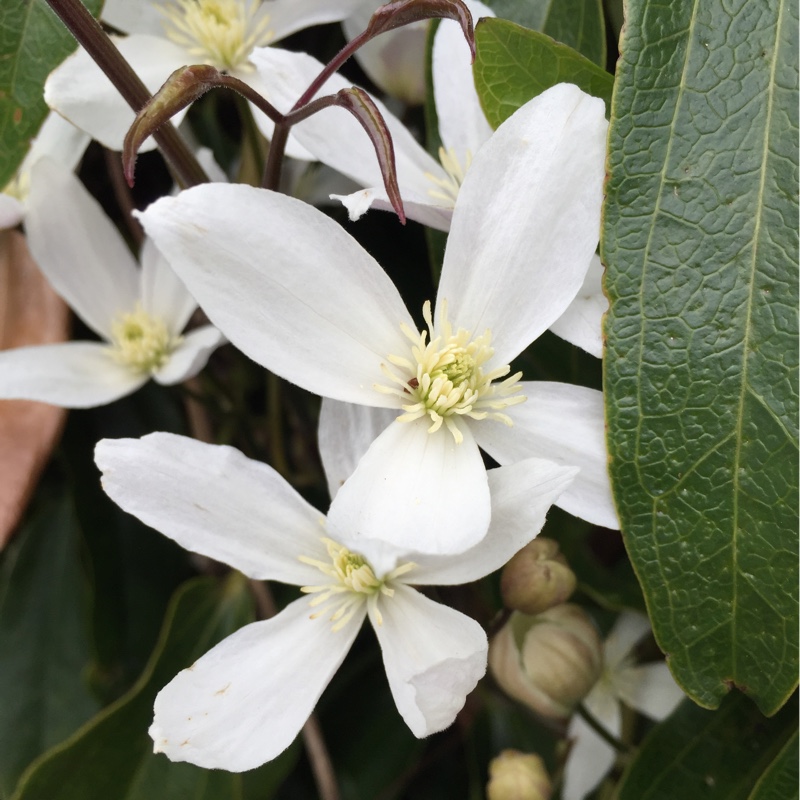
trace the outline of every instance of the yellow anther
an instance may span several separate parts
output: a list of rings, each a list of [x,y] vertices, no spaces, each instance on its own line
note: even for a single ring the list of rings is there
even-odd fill
[[[173,337],[162,320],[151,316],[138,307],[133,312],[121,314],[112,324],[112,344],[109,355],[117,362],[141,373],[153,373],[165,365],[174,349],[181,341],[180,337]]]

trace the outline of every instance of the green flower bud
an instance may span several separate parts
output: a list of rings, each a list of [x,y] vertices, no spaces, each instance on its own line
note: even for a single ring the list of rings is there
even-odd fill
[[[489,781],[487,785],[487,800],[549,800],[552,793],[552,784],[542,759],[537,755],[524,753],[514,750],[505,750],[489,763]]]
[[[505,606],[510,609],[530,614],[538,614],[563,603],[572,595],[576,586],[576,578],[555,541],[544,537],[540,537],[533,540],[508,562],[503,570],[501,580],[501,590]]]
[[[564,603],[536,616],[531,616],[514,612],[507,623],[493,639],[489,650],[489,666],[497,682],[508,694],[543,716],[558,719],[567,718],[600,677],[603,661],[601,640],[592,621],[579,606]]]

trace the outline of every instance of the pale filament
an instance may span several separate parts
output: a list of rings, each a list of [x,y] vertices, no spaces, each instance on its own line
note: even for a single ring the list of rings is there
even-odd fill
[[[444,203],[448,206],[454,206],[466,173],[472,162],[472,153],[467,149],[465,156],[463,166],[454,148],[439,147],[439,159],[445,173],[446,177],[441,177],[429,172],[423,173],[436,187],[428,190],[429,196]]]

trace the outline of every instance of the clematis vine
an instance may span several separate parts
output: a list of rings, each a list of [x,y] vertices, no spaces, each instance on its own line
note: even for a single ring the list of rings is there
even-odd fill
[[[601,525],[617,526],[607,477],[601,393],[561,384],[521,384],[508,363],[562,314],[578,292],[597,244],[604,168],[605,117],[603,104],[570,85],[558,85],[517,111],[478,152],[460,192],[447,245],[435,310],[427,303],[421,332],[381,267],[337,224],[316,210],[291,198],[244,186],[201,186],[155,203],[140,216],[144,226],[210,317],[243,352],[277,374],[322,396],[365,406],[394,409],[397,417],[374,441],[337,496],[336,513],[354,514],[361,521],[353,527],[372,531],[388,542],[433,554],[466,551],[484,536],[490,516],[488,485],[479,444],[502,465],[535,455],[582,469],[577,479],[558,501],[562,507]],[[392,509],[398,495],[409,503],[401,517]]]
[[[189,549],[229,564],[251,578],[274,580],[299,586],[304,595],[272,618],[244,626],[174,678],[156,697],[151,733],[156,751],[166,753],[170,759],[238,772],[255,767],[279,755],[293,741],[368,618],[378,638],[391,691],[399,712],[416,737],[423,737],[449,726],[486,668],[487,638],[476,621],[419,593],[412,585],[446,585],[473,581],[498,568],[539,532],[553,499],[570,483],[576,471],[537,459],[490,472],[494,523],[483,541],[458,557],[436,557],[415,552],[413,548],[388,546],[341,514],[325,517],[307,503],[269,466],[249,460],[231,447],[211,445],[171,434],[153,433],[140,439],[102,440],[96,448],[96,461],[103,473],[103,488],[119,506]],[[403,516],[405,500],[397,496],[392,511]]]
[[[103,19],[129,36],[114,38],[115,44],[150,91],[155,93],[175,69],[190,64],[207,64],[229,73],[261,92],[259,77],[249,60],[253,48],[272,44],[310,25],[339,21],[355,7],[357,0],[272,0],[268,3],[257,0],[113,0],[105,4]],[[50,75],[45,86],[45,101],[54,109],[110,149],[121,150],[124,138],[134,119],[134,114],[105,75],[84,50],[80,49]],[[264,135],[270,138],[274,129],[272,121],[251,105],[256,121]],[[293,141],[286,152],[293,157],[311,159],[310,155]],[[153,148],[154,143],[151,138],[141,149]],[[183,118],[184,111],[173,117],[176,124]]]
[[[667,666],[663,661],[650,664],[636,665],[633,650],[637,644],[651,632],[650,623],[644,615],[629,611],[621,614],[605,642],[603,670],[596,684],[582,702],[594,719],[616,739],[622,736],[622,708],[623,704],[659,721],[667,717],[685,696],[672,677]],[[570,722],[567,735],[572,745],[565,769],[562,796],[565,800],[582,800],[600,783],[615,761],[616,755],[614,748],[599,735],[579,714],[575,714]]]
[[[142,266],[139,270],[120,234],[75,176],[47,158],[41,158],[31,170],[30,200],[25,224],[30,252],[55,290],[103,341],[74,342],[17,348],[0,353],[0,398],[36,400],[74,409],[103,405],[138,389],[151,378],[167,386],[194,376],[205,364],[211,352],[226,340],[217,328],[209,325],[181,334],[197,305],[151,241],[146,241],[142,250]]]

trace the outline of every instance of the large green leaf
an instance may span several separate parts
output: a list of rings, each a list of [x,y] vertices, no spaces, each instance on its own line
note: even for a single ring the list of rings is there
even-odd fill
[[[162,755],[154,755],[147,729],[151,723],[154,696],[180,669],[184,668],[223,638],[253,619],[253,608],[246,580],[234,572],[221,582],[211,578],[194,579],[179,590],[170,606],[156,650],[143,675],[131,691],[98,715],[66,742],[43,756],[23,776],[13,800],[86,800],[90,798],[113,798],[117,800],[182,800],[190,797],[194,800],[244,800],[248,797],[247,786],[242,775],[205,770],[186,763],[174,764]],[[294,755],[290,753],[258,771],[271,771],[281,779]],[[251,772],[247,780],[264,782],[263,777]],[[266,800],[269,794],[259,792],[259,800]]]
[[[37,492],[38,513],[22,528],[3,556],[0,572],[0,745],[0,798],[9,797],[25,767],[36,757],[71,734],[97,710],[98,705],[91,695],[83,675],[91,657],[88,635],[88,598],[80,558],[80,537],[71,503],[62,490],[48,489]]]
[[[45,0],[6,0],[0,3],[0,99],[0,190],[9,182],[27,152],[30,144],[47,114],[47,107],[43,99],[43,88],[46,77],[76,46],[76,41],[51,10]],[[101,9],[103,0],[82,0],[95,15]]]
[[[576,50],[601,67],[605,66],[606,56],[605,24],[602,0],[487,0],[486,5],[490,6],[497,16],[543,33]]]
[[[787,707],[771,719],[765,720],[753,703],[740,694],[727,696],[719,710],[711,712],[685,702],[664,722],[654,729],[643,743],[637,755],[618,785],[615,800],[700,800],[706,798],[718,798],[726,800],[746,800],[761,776],[772,769],[772,765],[796,730],[796,708]],[[790,794],[780,800],[789,800]]]
[[[475,82],[483,109],[490,124],[495,128],[526,102],[557,83],[566,82],[574,83],[588,93],[601,98],[609,104],[614,81],[610,74],[571,48],[554,40],[548,36],[501,19],[483,18],[477,24],[475,30],[477,54],[473,67]]]
[[[789,0],[730,4],[717,0],[660,4],[630,0],[612,112],[608,183],[601,248],[611,309],[606,319],[605,386],[613,487],[627,547],[643,587],[656,636],[678,681],[698,703],[714,708],[734,684],[753,697],[766,714],[776,711],[797,682],[797,293],[797,5]]]

